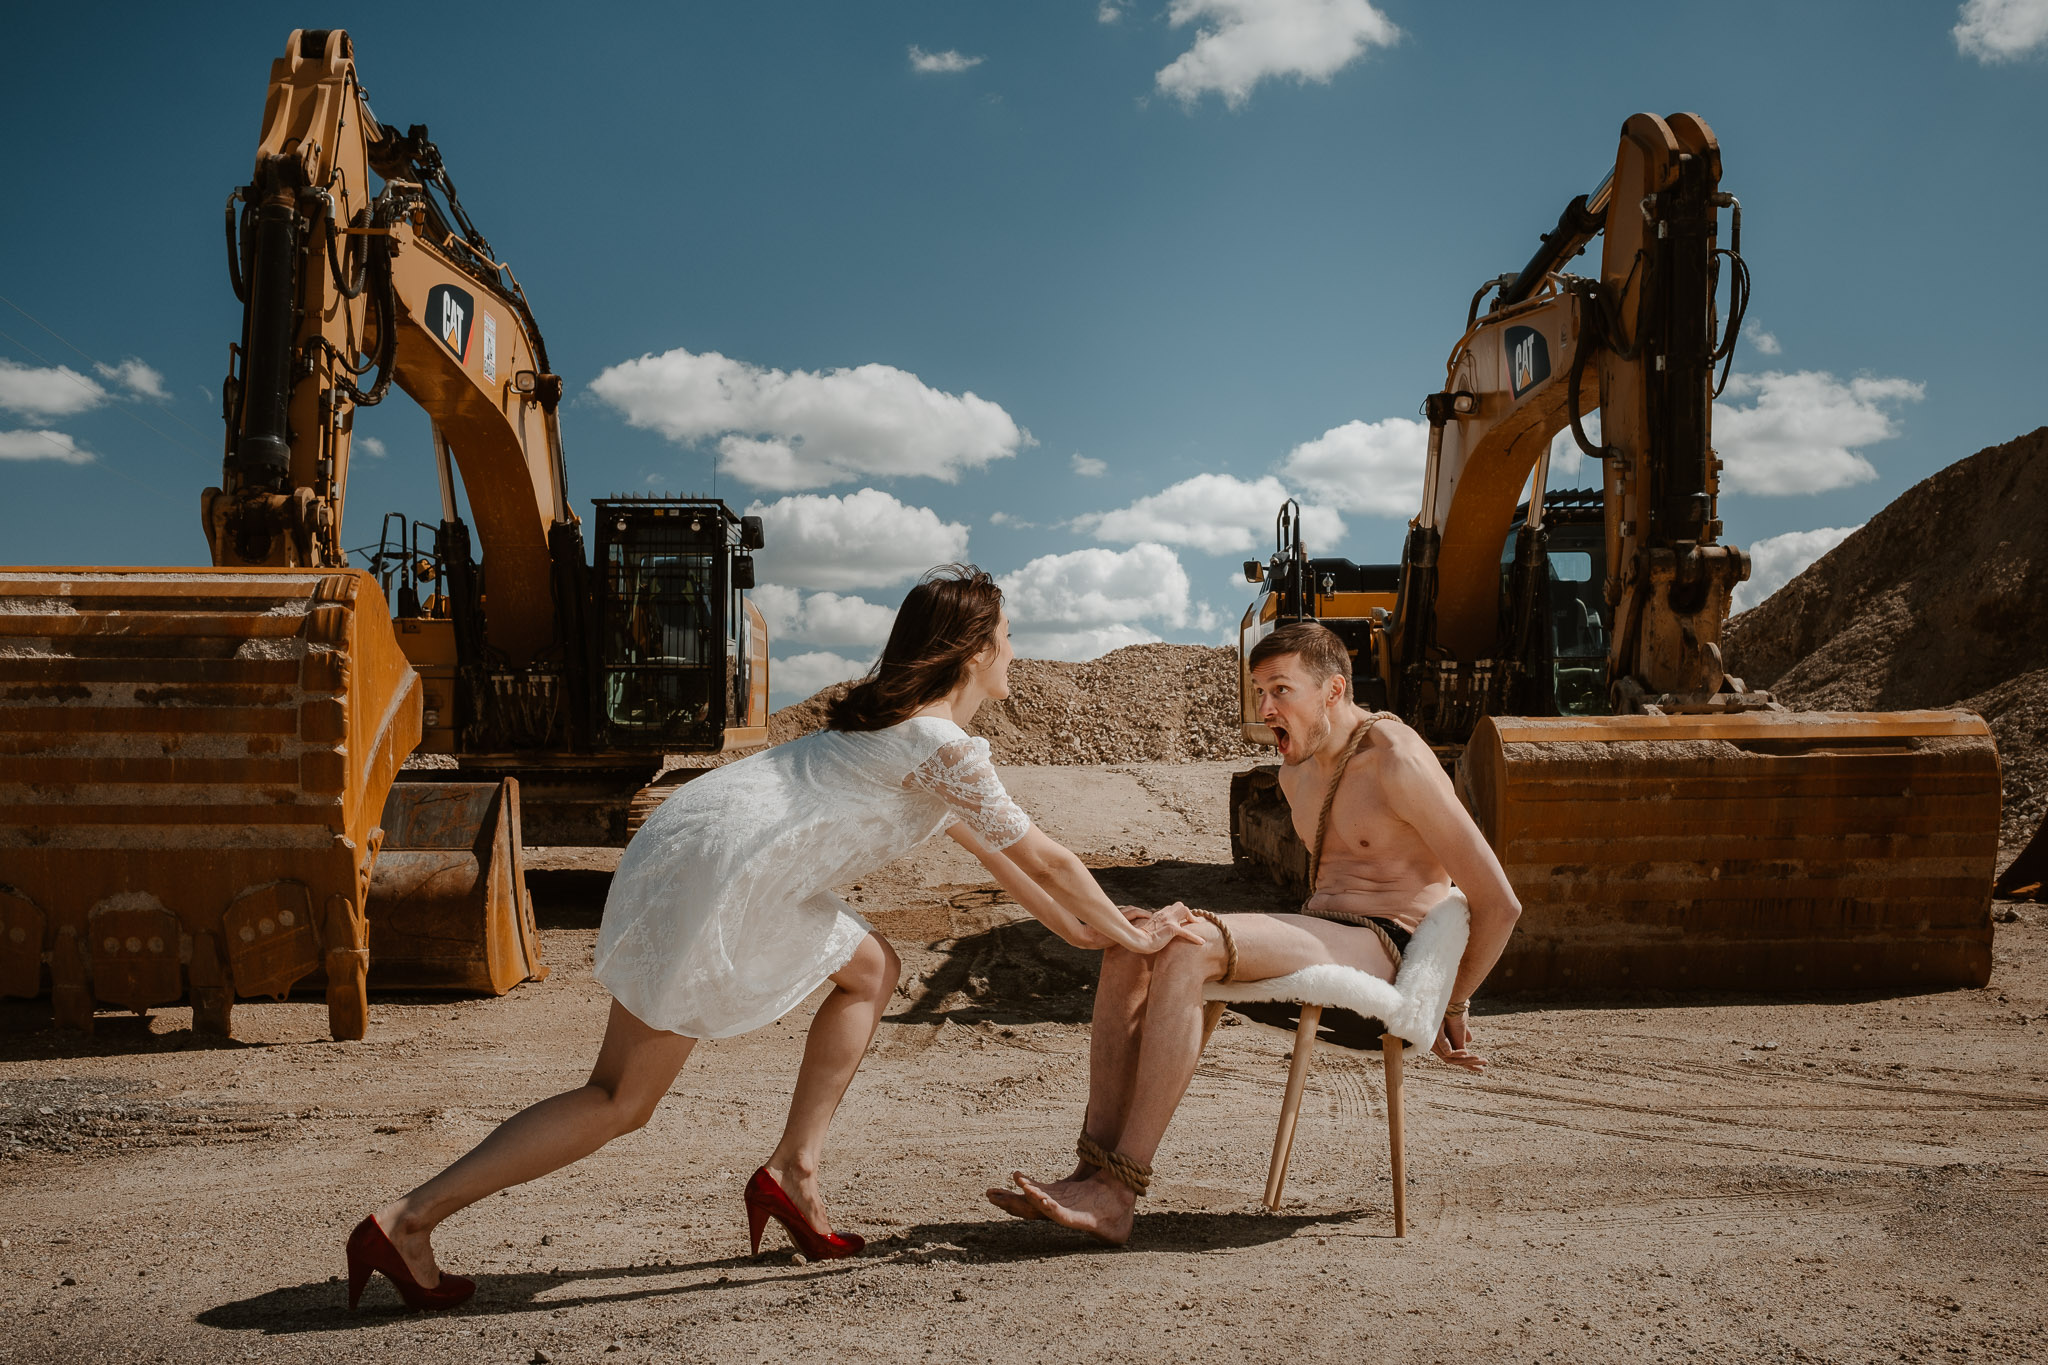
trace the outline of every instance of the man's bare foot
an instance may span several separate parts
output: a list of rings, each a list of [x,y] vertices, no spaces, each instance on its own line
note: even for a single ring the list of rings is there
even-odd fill
[[[1040,1216],[1065,1227],[1085,1232],[1112,1245],[1127,1243],[1133,1229],[1135,1197],[1126,1187],[1102,1173],[1085,1180],[1060,1182],[1042,1188],[1019,1172],[1013,1172],[1013,1181],[1039,1212]]]
[[[1007,1214],[1025,1221],[1041,1221],[1044,1216],[1032,1202],[1019,1191],[997,1187],[986,1189],[985,1194],[989,1202]]]
[[[423,1288],[433,1288],[440,1283],[440,1274],[431,1245],[431,1228],[422,1228],[408,1218],[406,1202],[401,1199],[377,1211],[373,1216],[387,1238],[398,1251],[417,1283]]]
[[[1033,1202],[1018,1191],[998,1187],[989,1189],[985,1192],[988,1200],[1001,1210],[1025,1221],[1041,1221],[1045,1216]],[[1099,1168],[1085,1162],[1078,1165],[1074,1173],[1061,1182],[1055,1182],[1047,1189],[1056,1191],[1063,1186],[1084,1181],[1094,1174]]]

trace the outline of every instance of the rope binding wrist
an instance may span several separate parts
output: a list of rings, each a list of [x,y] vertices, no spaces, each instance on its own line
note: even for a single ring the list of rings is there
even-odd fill
[[[1089,1137],[1085,1131],[1077,1139],[1077,1154],[1080,1160],[1104,1170],[1139,1197],[1146,1195],[1152,1176],[1151,1168],[1137,1162],[1123,1153],[1109,1150]]]
[[[1471,1002],[1468,1000],[1449,1003],[1444,1011],[1445,1018],[1468,1016]]]

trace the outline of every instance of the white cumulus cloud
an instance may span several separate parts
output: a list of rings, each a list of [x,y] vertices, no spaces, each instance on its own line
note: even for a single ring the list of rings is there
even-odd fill
[[[1101,477],[1107,473],[1107,463],[1101,459],[1085,456],[1077,452],[1071,456],[1071,466],[1074,472],[1083,477]]]
[[[0,407],[34,418],[66,417],[88,410],[109,401],[108,391],[92,379],[66,366],[42,367],[26,366],[0,357]]]
[[[1147,541],[1189,546],[1212,554],[1237,553],[1263,547],[1271,538],[1278,509],[1291,495],[1281,480],[1269,474],[1251,482],[1226,474],[1199,474],[1119,509],[1076,517],[1073,524],[1102,541],[1128,543]],[[1338,514],[1324,506],[1309,505],[1302,508],[1304,536],[1310,545],[1330,546],[1343,536],[1346,528]]]
[[[52,460],[69,464],[91,463],[94,458],[91,453],[78,447],[72,437],[60,431],[35,429],[0,430],[0,460],[17,461]]]
[[[877,653],[887,638],[896,614],[893,606],[870,602],[858,596],[848,596],[830,592],[803,593],[796,589],[775,584],[763,584],[752,591],[752,599],[762,612],[768,626],[770,638],[774,643],[803,643],[830,647],[863,646]]]
[[[1327,431],[1322,436],[1296,446],[1281,463],[1280,473],[1320,503],[1336,511],[1405,519],[1414,516],[1421,506],[1421,487],[1428,447],[1428,426],[1422,421],[1390,417],[1371,424],[1358,419]]]
[[[161,401],[170,397],[161,373],[139,359],[131,357],[122,361],[119,365],[95,364],[95,370],[103,379],[121,386],[136,395]]]
[[[1743,335],[1761,354],[1774,356],[1781,353],[1782,345],[1776,336],[1753,323],[1748,323],[1743,330]]]
[[[916,45],[911,45],[908,50],[910,63],[915,71],[926,74],[963,72],[980,64],[986,59],[981,56],[967,56],[957,51],[928,52]]]
[[[1758,605],[1861,527],[1852,526],[1791,532],[1759,540],[1747,548],[1753,562],[1751,578],[1736,587],[1732,596],[1731,610],[1738,613]]]
[[[365,435],[354,439],[352,447],[373,458],[382,459],[387,457],[389,451],[384,441],[374,436]]]
[[[862,661],[828,651],[814,651],[771,660],[769,672],[771,701],[778,704],[803,700],[830,685],[862,676],[872,664],[872,658]]]
[[[1098,23],[1106,24],[1119,23],[1130,0],[1099,0],[1097,8]]]
[[[1190,105],[1207,92],[1219,93],[1230,108],[1242,107],[1259,81],[1288,76],[1300,82],[1325,82],[1373,46],[1391,46],[1401,31],[1368,0],[1171,0],[1167,19],[1174,28],[1198,24],[1194,45],[1155,75],[1158,89]]]
[[[612,365],[593,379],[590,390],[639,428],[654,430],[684,446],[716,439],[721,470],[753,486],[781,491],[820,487],[867,478],[921,476],[955,483],[963,469],[979,469],[1032,443],[1031,438],[1000,405],[969,392],[956,395],[933,389],[907,371],[874,363],[822,372],[769,369],[711,352],[696,354],[681,348]]]
[[[1771,372],[1731,376],[1723,399],[1754,399],[1748,407],[1723,401],[1714,415],[1714,443],[1724,462],[1723,487],[1732,492],[1772,495],[1818,493],[1869,482],[1877,471],[1856,449],[1897,435],[1897,427],[1887,405],[1922,399],[1925,385],[1907,379],[1860,376],[1844,382],[1825,371]]]
[[[746,513],[763,517],[765,548],[756,555],[761,580],[789,587],[837,590],[862,587],[885,587],[903,582],[936,565],[958,561],[965,556],[969,535],[966,525],[944,521],[930,508],[907,505],[882,490],[867,488],[845,495],[796,494],[768,503],[755,502]]]
[[[2009,62],[2048,45],[2048,0],[1967,0],[1959,9],[1959,21],[1951,31],[1959,51],[1984,63]]]
[[[1551,445],[1547,487],[1553,489],[1566,488],[1579,479],[1585,467],[1585,457],[1568,425],[1554,436]],[[1601,441],[1600,411],[1596,409],[1582,416],[1581,425],[1589,441],[1597,447]],[[1595,469],[1587,476],[1596,483],[1601,480],[1600,470]]]
[[[1145,623],[1153,622],[1180,629],[1190,623],[1189,579],[1176,554],[1164,545],[1146,542],[1121,551],[1093,548],[1039,557],[997,580],[1003,589],[1018,653],[1028,657],[1075,659],[1091,658],[1116,647],[1161,638]]]

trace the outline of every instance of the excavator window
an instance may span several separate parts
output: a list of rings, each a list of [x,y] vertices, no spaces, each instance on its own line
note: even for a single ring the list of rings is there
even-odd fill
[[[601,718],[616,740],[686,739],[722,728],[727,626],[724,607],[728,597],[721,546],[702,530],[692,532],[686,519],[632,517],[622,531],[605,537],[601,650]]]
[[[1599,525],[1568,525],[1552,528],[1545,558],[1548,566],[1544,610],[1547,619],[1552,691],[1559,715],[1601,714],[1607,710],[1605,676],[1608,636],[1598,559],[1604,559],[1603,532]]]
[[[1558,716],[1608,714],[1606,675],[1609,635],[1603,584],[1605,554],[1604,535],[1596,493],[1569,491],[1559,495],[1559,510],[1545,516],[1539,547],[1527,547],[1523,527],[1527,506],[1519,507],[1503,547],[1501,579],[1504,616],[1520,612],[1518,558],[1526,553],[1540,567],[1538,600],[1532,605],[1534,629],[1525,641],[1523,666],[1536,688],[1528,703]]]

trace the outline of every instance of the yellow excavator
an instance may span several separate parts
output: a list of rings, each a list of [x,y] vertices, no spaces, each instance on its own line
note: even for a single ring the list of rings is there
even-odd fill
[[[0,996],[50,993],[60,1023],[89,1030],[97,1006],[142,1009],[190,998],[196,1027],[225,1034],[236,998],[277,995],[323,973],[334,1036],[363,1036],[369,984],[502,990],[544,972],[519,858],[522,843],[622,844],[633,799],[673,753],[725,751],[766,741],[768,634],[747,592],[762,526],[712,498],[613,498],[595,502],[593,545],[570,501],[557,413],[563,390],[523,290],[468,218],[424,126],[401,134],[373,116],[346,31],[299,30],[273,64],[253,180],[228,200],[227,265],[244,317],[224,388],[224,480],[200,499],[212,568],[0,568]],[[431,417],[442,513],[433,527],[393,514],[369,570],[350,568],[342,534],[355,412],[383,400],[394,383]],[[415,748],[443,764],[412,781],[395,781]],[[457,474],[475,521],[478,560],[457,500]]]
[[[1273,557],[1244,566],[1262,590],[1241,623],[1241,719],[1247,738],[1270,745],[1242,659],[1278,623],[1318,619],[1347,642],[1361,704],[1394,711],[1434,745],[1524,903],[1524,916],[1491,984],[1500,991],[1643,989],[1811,990],[1983,986],[1992,966],[1990,902],[2000,816],[1999,765],[1987,725],[1971,712],[1792,713],[1730,674],[1719,645],[1732,591],[1750,572],[1746,555],[1720,541],[1719,460],[1711,444],[1712,403],[1727,376],[1748,296],[1737,200],[1721,190],[1721,148],[1700,117],[1635,115],[1624,124],[1614,167],[1592,194],[1574,198],[1523,270],[1488,281],[1473,297],[1441,390],[1424,398],[1429,440],[1421,503],[1397,566],[1308,556],[1293,503],[1281,508]],[[1305,891],[1308,861],[1269,766],[1238,774],[1231,796],[1237,858]],[[1565,429],[1602,478],[1598,489],[1549,490],[1552,439]],[[1597,277],[1562,269],[1598,238]],[[1725,323],[1716,302],[1727,275]]]

